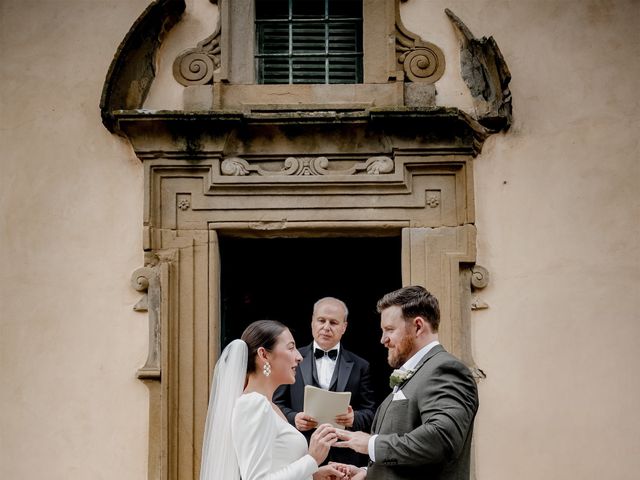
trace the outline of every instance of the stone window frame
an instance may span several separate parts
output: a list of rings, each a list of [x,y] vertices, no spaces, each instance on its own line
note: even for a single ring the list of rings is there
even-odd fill
[[[216,79],[222,82],[239,85],[257,85],[255,62],[255,0],[218,0],[220,11],[221,52],[220,71]],[[363,0],[363,84],[380,83],[387,83],[403,77],[396,67],[395,45],[386,40],[395,33],[395,0]]]
[[[363,0],[362,44],[363,58],[363,82],[352,84],[258,84],[256,80],[255,49],[254,0],[217,0],[219,11],[218,22],[214,32],[195,47],[181,52],[174,61],[173,68],[175,80],[187,87],[184,92],[184,109],[190,111],[215,110],[254,111],[313,110],[361,111],[371,108],[393,106],[435,106],[435,82],[441,78],[445,69],[445,58],[440,48],[406,29],[401,20],[399,4],[402,0]]]

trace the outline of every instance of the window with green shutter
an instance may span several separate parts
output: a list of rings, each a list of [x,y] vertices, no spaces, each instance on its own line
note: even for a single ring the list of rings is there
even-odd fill
[[[362,83],[362,0],[256,0],[256,65],[258,84],[329,84]]]

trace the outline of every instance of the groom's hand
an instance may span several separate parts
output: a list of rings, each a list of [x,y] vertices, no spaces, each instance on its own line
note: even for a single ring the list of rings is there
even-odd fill
[[[354,432],[343,430],[338,430],[336,431],[339,441],[334,444],[334,447],[345,448],[350,448],[359,453],[368,454],[368,442],[371,435],[364,432]]]
[[[362,480],[366,478],[367,469],[363,467],[358,467],[351,465],[333,462],[329,462],[329,466],[335,467],[346,474],[347,478],[354,480]]]
[[[295,424],[296,428],[300,431],[307,431],[317,427],[318,423],[314,418],[308,415],[303,412],[299,412],[295,417]]]

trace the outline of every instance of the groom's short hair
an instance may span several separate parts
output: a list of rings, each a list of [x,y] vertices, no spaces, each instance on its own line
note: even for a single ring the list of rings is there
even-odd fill
[[[377,309],[378,313],[392,306],[399,306],[402,311],[403,318],[407,321],[419,316],[425,318],[430,325],[434,334],[438,331],[440,316],[439,304],[437,298],[422,286],[408,286],[386,294],[377,302]]]

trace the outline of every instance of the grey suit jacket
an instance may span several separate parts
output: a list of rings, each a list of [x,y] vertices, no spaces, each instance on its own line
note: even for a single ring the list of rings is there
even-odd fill
[[[406,399],[393,400],[393,393],[388,396],[378,409],[373,421],[372,433],[378,435],[375,442],[375,462],[370,462],[366,480],[468,480],[470,472],[470,448],[474,419],[479,404],[476,384],[468,368],[456,358],[447,352],[441,345],[436,345],[419,363],[415,374],[399,387]]]

